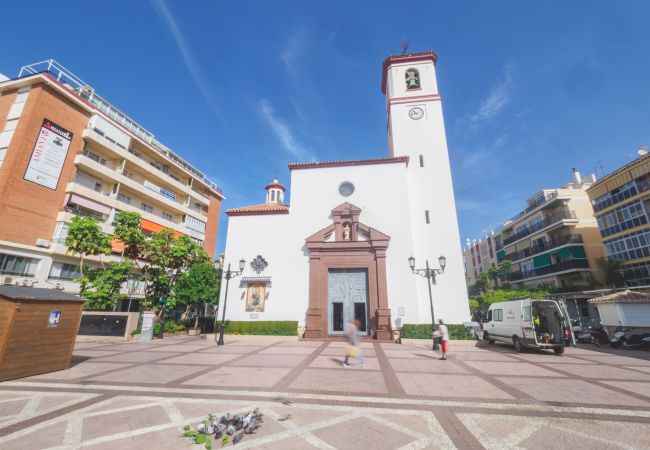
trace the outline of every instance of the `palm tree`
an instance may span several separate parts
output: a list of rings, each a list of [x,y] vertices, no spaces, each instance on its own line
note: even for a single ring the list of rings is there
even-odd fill
[[[604,283],[608,287],[622,287],[625,283],[625,278],[622,272],[623,264],[623,260],[608,259],[605,257],[601,257],[597,259],[597,264],[600,270]]]

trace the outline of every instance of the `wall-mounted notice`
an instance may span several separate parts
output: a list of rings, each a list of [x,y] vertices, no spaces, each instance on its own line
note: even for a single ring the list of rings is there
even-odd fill
[[[33,182],[51,189],[56,190],[61,173],[73,135],[72,133],[46,118],[45,117],[42,124],[23,179]]]

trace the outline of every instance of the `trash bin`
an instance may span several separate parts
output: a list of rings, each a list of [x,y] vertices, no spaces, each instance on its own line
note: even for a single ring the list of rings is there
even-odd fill
[[[84,300],[80,297],[55,290],[7,285],[0,285],[0,381],[24,377],[69,368],[80,321]]]

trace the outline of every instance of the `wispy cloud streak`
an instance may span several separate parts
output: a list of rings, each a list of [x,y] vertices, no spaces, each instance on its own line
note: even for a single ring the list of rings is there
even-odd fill
[[[221,121],[222,119],[220,110],[209,89],[206,79],[192,54],[188,43],[184,35],[181,31],[174,17],[167,6],[164,0],[152,0],[152,4],[154,8],[161,17],[171,34],[194,83],[199,89],[203,95],[206,102],[217,117]]]
[[[309,41],[307,33],[303,30],[299,30],[292,35],[283,48],[280,57],[289,75],[294,82],[298,80],[299,76],[298,60],[306,51],[309,45],[308,41]]]
[[[515,68],[514,63],[510,62],[503,67],[504,79],[492,88],[486,99],[481,103],[477,111],[469,116],[469,121],[474,124],[477,124],[491,120],[504,108],[509,101],[511,93]]]
[[[280,142],[282,146],[287,152],[300,161],[314,161],[315,157],[311,152],[298,143],[291,128],[282,118],[278,117],[272,105],[268,99],[262,98],[258,103],[258,111],[262,118],[264,119]]]

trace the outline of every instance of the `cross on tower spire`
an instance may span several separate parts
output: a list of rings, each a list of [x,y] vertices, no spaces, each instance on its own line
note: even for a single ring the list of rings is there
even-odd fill
[[[404,38],[401,43],[402,50],[403,50],[402,54],[407,54],[408,50],[409,42],[408,40]]]

